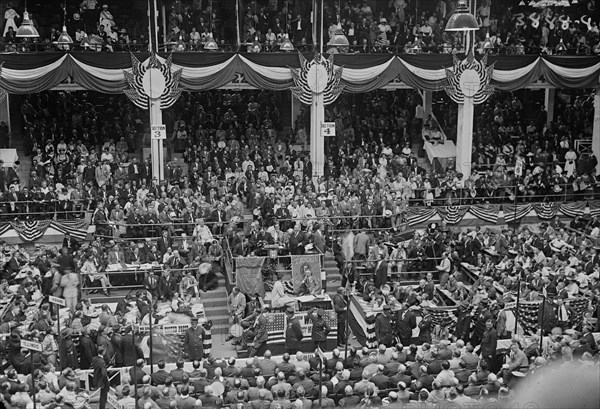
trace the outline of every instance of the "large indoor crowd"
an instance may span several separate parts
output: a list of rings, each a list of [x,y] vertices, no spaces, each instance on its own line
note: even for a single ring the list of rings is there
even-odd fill
[[[326,139],[326,158],[323,176],[315,180],[307,152],[309,111],[301,109],[291,128],[284,132],[279,106],[283,96],[269,92],[212,92],[185,95],[165,114],[169,132],[167,147],[172,159],[166,162],[164,180],[152,176],[150,157],[144,157],[136,147],[148,142],[140,111],[122,97],[103,98],[94,93],[76,92],[42,93],[26,97],[21,106],[25,146],[33,161],[28,177],[13,168],[2,168],[2,215],[6,220],[20,216],[33,219],[91,218],[103,235],[134,238],[160,234],[158,227],[170,224],[170,233],[195,235],[193,221],[200,220],[232,227],[248,213],[268,221],[278,219],[284,233],[305,217],[316,216],[332,227],[399,227],[409,207],[490,203],[583,201],[597,197],[596,158],[581,141],[591,137],[593,98],[584,93],[576,96],[556,97],[555,120],[547,122],[545,109],[539,109],[536,117],[526,117],[521,94],[497,93],[478,109],[473,146],[473,173],[467,178],[451,164],[444,168],[437,163],[429,166],[422,150],[424,129],[432,126],[446,131],[447,139],[456,140],[456,116],[434,105],[431,114],[426,114],[420,94],[412,91],[376,91],[359,97],[344,94],[326,112],[327,120],[337,123],[338,136]]]
[[[438,404],[512,403],[524,378],[536,379],[548,372],[571,367],[598,368],[595,332],[599,332],[600,258],[593,240],[586,236],[576,218],[568,228],[559,220],[500,232],[448,230],[442,225],[431,227],[395,247],[361,231],[351,243],[353,256],[339,250],[343,238],[332,246],[346,288],[338,289],[338,315],[344,316],[346,289],[367,302],[375,314],[375,347],[349,348],[347,357],[336,347],[320,365],[318,352],[311,358],[298,351],[301,340],[289,329],[284,343],[289,352],[274,360],[268,350],[266,327],[270,312],[259,299],[248,299],[235,288],[230,297],[232,315],[239,312],[258,355],[236,364],[236,358],[205,356],[202,345],[207,333],[190,312],[194,297],[201,297],[206,269],[221,269],[219,258],[205,259],[207,243],[194,241],[186,258],[181,243],[167,248],[162,258],[143,260],[155,264],[143,277],[143,287],[120,299],[115,308],[91,302],[85,294],[94,283],[110,291],[113,285],[106,275],[111,265],[120,264],[129,250],[136,256],[161,253],[169,241],[167,228],[155,244],[144,241],[122,251],[115,242],[79,243],[67,236],[59,253],[40,245],[33,250],[3,245],[2,261],[2,375],[0,400],[7,407],[26,408],[32,405],[33,383],[37,401],[43,406],[87,407],[89,387],[79,369],[89,369],[93,374],[91,387],[100,393],[100,408],[104,408],[109,390],[121,406],[185,408],[190,407],[312,407],[376,407],[418,402]],[[141,344],[140,324],[159,323],[165,312],[192,316],[175,367],[168,371],[163,360],[154,361],[158,368],[151,374]],[[542,301],[527,336],[508,319],[508,306],[517,296],[523,302]],[[456,320],[445,325],[435,324],[431,307],[440,301],[438,291],[457,304]],[[56,329],[57,311],[47,300],[50,295],[65,298],[66,304],[60,316],[60,334]],[[109,381],[110,367],[131,367],[127,374]],[[466,262],[479,272],[473,282],[460,267]],[[423,277],[417,286],[401,285],[414,272]],[[29,350],[20,340],[39,341],[42,351]],[[442,255],[440,262],[421,256],[429,250]],[[366,270],[360,274],[354,266],[366,259]],[[574,309],[574,300],[584,300],[582,308]],[[270,225],[265,237],[276,234]],[[312,340],[322,347],[314,331]],[[219,243],[212,240],[208,253]],[[291,322],[295,312],[288,311]]]
[[[167,49],[178,51],[201,51],[212,36],[219,44],[220,50],[278,51],[286,36],[300,49],[310,50],[313,40],[311,16],[312,2],[288,0],[280,1],[253,0],[236,2],[167,1],[159,31]],[[470,9],[477,19],[480,28],[476,33],[478,51],[489,50],[494,53],[514,55],[527,54],[543,54],[596,55],[600,53],[599,14],[594,1],[569,2],[557,0],[521,2],[517,4],[507,0],[483,0]],[[442,0],[425,2],[399,0],[391,1],[347,1],[323,0],[323,40],[325,44],[336,34],[338,22],[349,43],[349,47],[342,47],[341,52],[368,53],[448,53],[462,50],[459,37],[444,31],[446,23],[457,7],[457,1]],[[134,18],[134,14],[146,11],[113,2],[102,3],[86,0],[77,5],[71,4],[40,11],[53,14],[43,18],[45,24],[41,25],[41,37],[33,43],[23,43],[15,36],[25,10],[7,2],[4,10],[3,48],[8,51],[42,51],[65,48],[65,44],[57,44],[64,24],[75,43],[69,48],[100,51],[147,51],[147,23]],[[33,24],[37,25],[36,9],[31,7]]]

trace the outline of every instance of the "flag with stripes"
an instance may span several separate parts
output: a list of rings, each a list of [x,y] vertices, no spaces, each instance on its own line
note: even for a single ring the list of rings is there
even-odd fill
[[[437,213],[444,219],[445,219],[448,224],[456,224],[460,222],[470,207],[467,206],[446,206],[437,208]]]
[[[439,325],[442,328],[448,328],[452,334],[454,328],[457,321],[457,314],[456,316],[457,306],[452,306],[450,307],[434,307],[430,308],[430,314],[432,318],[432,322],[433,326]]]
[[[537,203],[532,205],[537,214],[540,219],[544,219],[548,220],[555,217],[559,209],[559,205],[556,203],[545,202],[543,203]]]
[[[366,312],[367,302],[351,294],[348,306],[349,310],[348,319],[348,324],[358,342],[364,347],[373,348],[377,347],[377,341],[375,331],[375,322],[376,314],[371,311]]]
[[[50,225],[52,221],[41,221],[36,220],[32,221],[28,221],[12,222],[10,223],[12,227],[18,234],[22,240],[29,242],[37,240],[42,237],[47,229]]]
[[[267,316],[267,326],[268,338],[267,343],[268,345],[285,344],[285,329],[287,328],[288,320],[287,315],[283,313],[269,313]],[[337,341],[337,315],[333,310],[328,310],[323,317],[331,329],[327,336],[328,341],[329,340]],[[304,340],[310,340],[312,333],[312,321],[308,318],[308,314],[305,312],[295,313],[295,317],[299,318],[300,325],[302,329]]]
[[[524,204],[520,205],[503,205],[502,210],[503,208],[504,218],[506,223],[510,223],[519,220],[529,213],[532,209],[532,205],[528,204]]]
[[[56,230],[64,234],[68,233],[74,238],[81,241],[86,239],[87,233],[87,223],[83,220],[64,220],[60,221],[51,221],[50,226]]]
[[[469,211],[475,216],[480,219],[493,224],[497,224],[500,209],[500,205],[483,204],[474,205],[470,206]]]
[[[2,223],[4,224],[0,224],[0,236],[3,235],[12,228],[12,227],[10,223]]]
[[[409,208],[406,213],[406,218],[409,226],[417,225],[425,222],[433,217],[437,212],[435,209],[427,208]]]
[[[542,301],[538,300],[539,301],[520,301],[519,306],[519,312],[518,316],[519,322],[525,333],[529,335],[535,334],[539,330],[538,321],[538,315]],[[578,326],[582,323],[585,311],[587,310],[589,302],[585,297],[580,298],[566,299],[564,304],[571,306],[574,312],[570,317],[570,326]],[[510,303],[506,308],[511,310],[516,316],[516,303]]]
[[[593,200],[588,202],[589,209],[592,216],[600,216],[600,200]]]
[[[583,202],[561,203],[559,205],[559,210],[564,214],[571,217],[575,217],[579,215],[582,215],[584,211],[586,206],[586,202],[582,201]]]

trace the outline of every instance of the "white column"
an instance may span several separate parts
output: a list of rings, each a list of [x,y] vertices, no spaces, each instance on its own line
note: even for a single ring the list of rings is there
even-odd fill
[[[159,139],[151,139],[151,154],[152,172],[152,176],[157,178],[159,181],[164,179],[164,162],[165,158],[163,156],[163,140]],[[150,99],[150,125],[162,125],[162,112],[160,106],[160,99]]]
[[[311,118],[310,141],[310,157],[312,165],[313,175],[311,176],[322,176],[323,172],[325,156],[324,153],[324,139],[321,132],[321,125],[324,121],[324,112],[323,93],[317,94],[313,93],[311,108]]]
[[[473,108],[473,99],[465,97],[464,103],[458,105],[457,141],[456,152],[456,162],[455,166],[456,170],[464,175],[464,179],[468,178],[471,173],[473,125],[473,117],[474,113]]]
[[[592,151],[596,158],[600,161],[600,88],[596,88],[594,96],[594,118],[593,122],[592,143]],[[597,175],[600,174],[599,170],[600,166],[597,166]]]
[[[7,95],[6,96],[0,103],[0,121],[5,121],[9,128],[9,132],[11,131],[10,110],[9,97],[11,96]]]
[[[555,95],[556,88],[546,88],[545,91],[545,100],[544,98],[545,109],[547,113],[547,117],[546,122],[547,126],[551,122],[553,121],[554,117]]]
[[[300,113],[301,107],[301,103],[290,91],[291,97],[291,120],[290,127],[293,128],[296,120],[298,117]]]
[[[432,113],[432,92],[430,91],[423,91],[423,105],[424,111],[426,116]]]

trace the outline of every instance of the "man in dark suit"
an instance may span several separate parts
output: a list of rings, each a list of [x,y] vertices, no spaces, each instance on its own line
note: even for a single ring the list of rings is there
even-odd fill
[[[97,354],[97,350],[96,345],[91,339],[89,334],[89,330],[87,330],[81,336],[79,340],[80,358],[80,369],[90,369],[92,362],[94,358]]]
[[[307,244],[307,239],[305,233],[300,230],[300,224],[295,224],[294,231],[290,234],[289,241],[289,247],[291,255],[300,255],[304,254],[305,250],[304,246]]]
[[[223,208],[223,204],[220,202],[217,203],[217,208],[211,212],[209,219],[213,223],[212,228],[212,234],[223,234],[224,228],[223,230],[224,225],[227,221],[226,218],[226,214]]]
[[[104,360],[105,347],[101,345],[98,348],[98,353],[92,360],[93,377],[94,387],[101,390],[100,391],[99,409],[105,409],[107,400],[108,393],[110,386],[109,380],[107,372],[107,365],[105,359]]]
[[[345,291],[344,287],[339,287],[336,293],[333,298],[333,305],[335,310],[337,314],[337,346],[344,346],[346,339],[345,333],[346,321],[346,317],[347,303],[345,297]]]
[[[63,241],[63,248],[67,248],[69,251],[71,253],[79,248],[80,245],[79,245],[78,241],[71,237],[70,233],[66,232]]]
[[[486,329],[483,335],[480,348],[481,354],[482,359],[486,360],[489,368],[493,367],[494,358],[496,354],[497,342],[497,334],[491,319],[488,319],[485,324],[486,325]]]
[[[300,323],[298,318],[294,316],[294,312],[293,308],[286,308],[287,324],[285,336],[286,336],[285,342],[286,352],[291,355],[296,354],[300,350],[301,346],[301,342],[303,335]]]
[[[173,244],[173,239],[169,236],[169,231],[165,229],[165,230],[162,231],[162,235],[158,238],[157,243],[157,248],[159,252],[160,252],[163,257],[165,253],[166,253],[168,248],[172,248]]]
[[[169,373],[165,371],[165,369],[166,365],[164,360],[160,360],[158,363],[158,370],[151,375],[151,381],[154,386],[164,385],[165,381],[169,375]]]
[[[403,309],[399,311],[397,316],[396,323],[396,331],[398,334],[403,345],[407,345],[411,344],[412,332],[416,325],[416,313],[413,307],[407,304],[405,304]],[[413,303],[418,303],[418,301],[414,299]]]
[[[374,275],[374,285],[378,290],[382,286],[387,283],[388,279],[388,265],[387,261],[383,260],[384,256],[383,252],[378,254],[379,259],[375,268]]]
[[[390,313],[391,307],[385,304],[384,309],[382,314],[378,315],[375,321],[375,328],[376,336],[378,340],[380,345],[384,345],[390,348],[394,343],[394,331],[393,331],[390,319]]]

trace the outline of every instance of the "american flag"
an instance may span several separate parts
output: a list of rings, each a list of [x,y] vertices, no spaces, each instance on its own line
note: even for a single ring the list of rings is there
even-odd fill
[[[456,224],[460,222],[469,209],[469,206],[448,206],[444,207],[440,207],[437,209],[439,216],[445,219],[448,224]]]
[[[542,301],[520,301],[519,306],[519,323],[526,334],[530,335],[534,334],[539,330],[538,323],[538,315]],[[571,317],[571,326],[578,326],[582,323],[584,314],[587,309],[589,303],[588,299],[581,297],[583,298],[569,299],[565,300],[565,304],[571,306],[573,309],[574,313]],[[512,303],[506,307],[515,313],[516,303]]]
[[[514,222],[515,220],[519,220],[529,213],[532,209],[532,205],[526,204],[524,205],[503,205],[503,210],[505,222],[508,223]]]
[[[500,209],[500,205],[480,204],[478,205],[474,205],[470,206],[469,211],[478,218],[493,224],[497,224]]]

